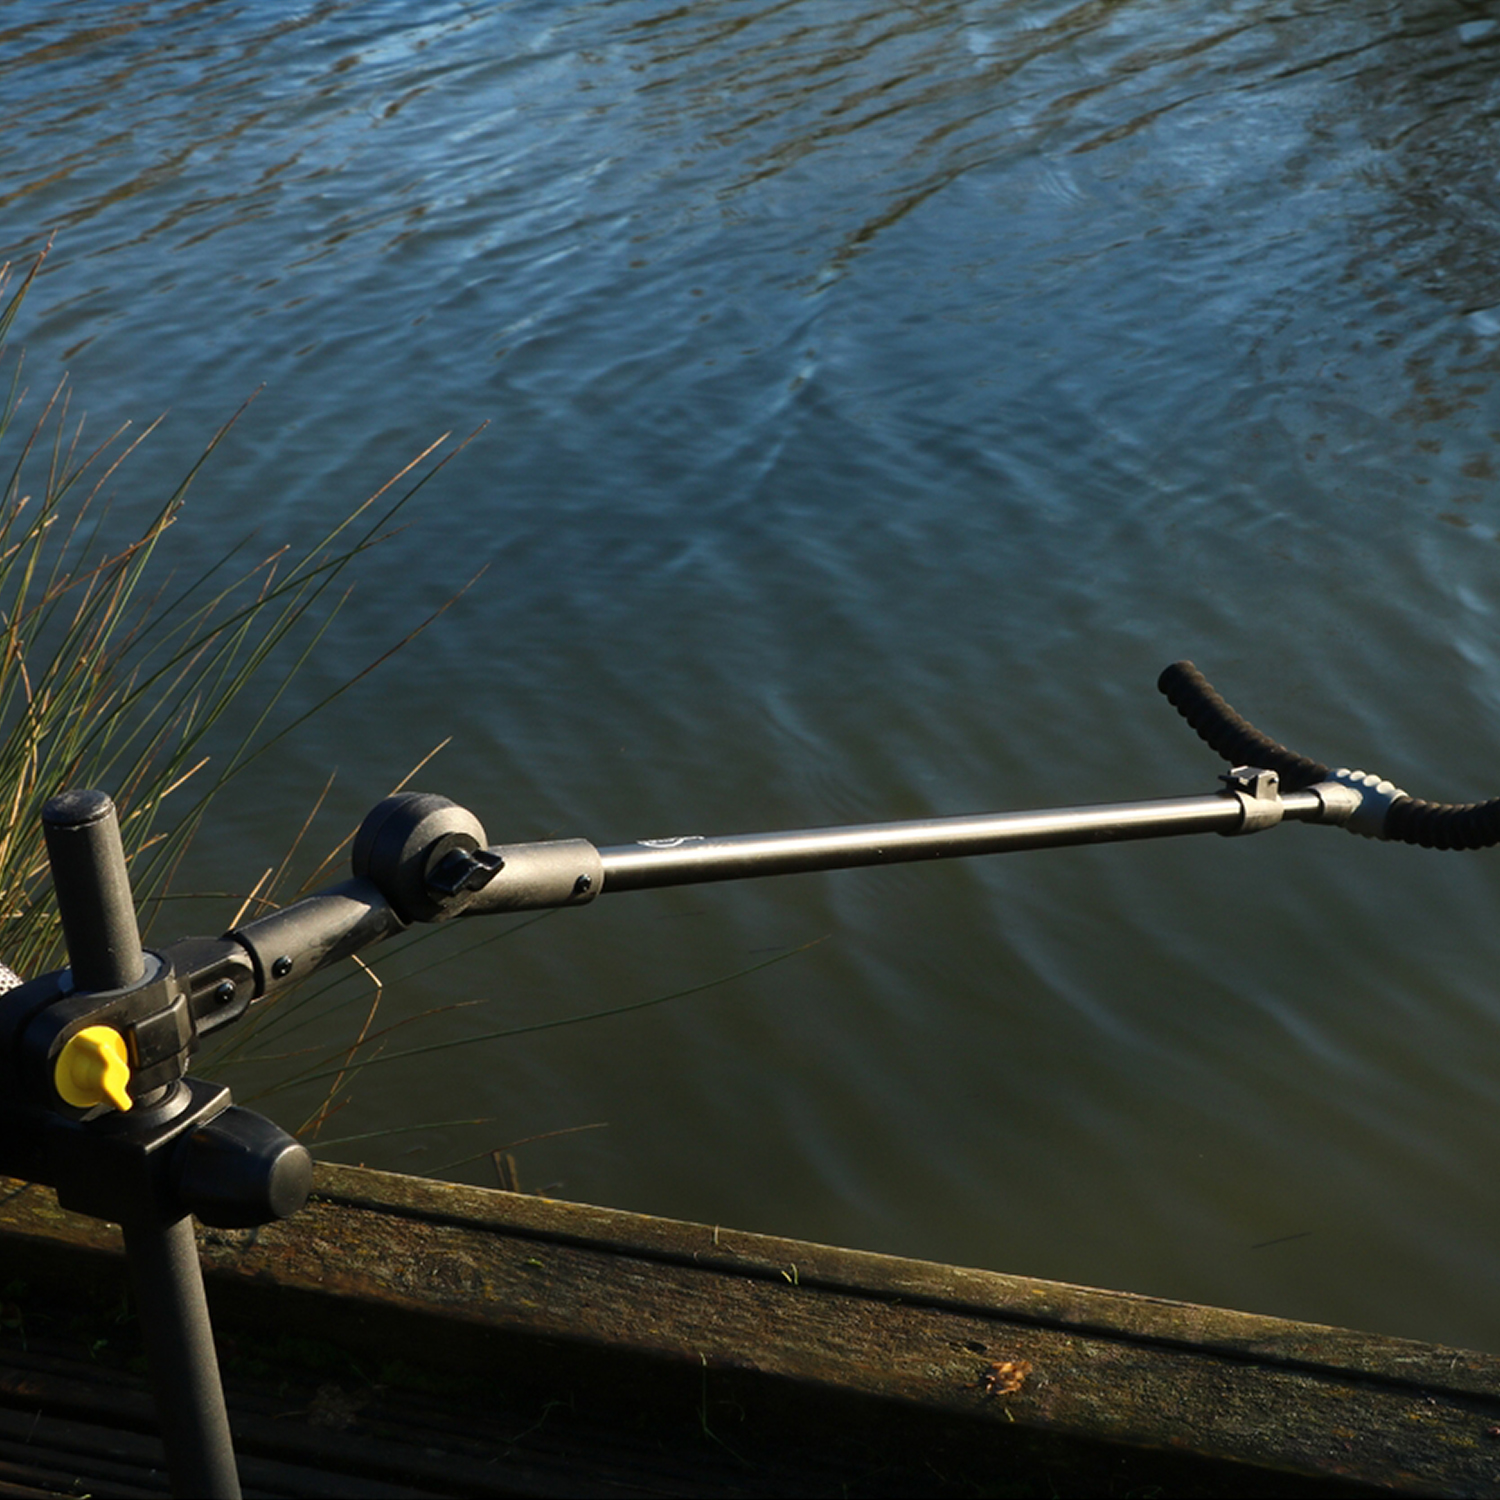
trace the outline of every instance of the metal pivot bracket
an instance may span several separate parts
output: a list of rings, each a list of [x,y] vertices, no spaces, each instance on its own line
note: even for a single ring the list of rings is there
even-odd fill
[[[1278,825],[1282,820],[1285,808],[1280,793],[1280,777],[1276,771],[1252,766],[1239,766],[1220,776],[1229,795],[1239,800],[1243,815],[1240,826],[1225,831],[1226,836],[1237,836],[1256,832]]]

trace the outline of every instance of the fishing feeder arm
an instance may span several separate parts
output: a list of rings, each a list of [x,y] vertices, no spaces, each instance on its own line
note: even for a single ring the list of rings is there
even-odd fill
[[[676,837],[601,848],[581,839],[490,846],[475,815],[434,793],[401,793],[376,804],[355,835],[351,878],[215,938],[190,937],[156,951],[141,948],[114,806],[102,791],[70,791],[48,802],[42,818],[70,966],[0,994],[0,1173],[53,1187],[62,1207],[121,1224],[158,1395],[158,1406],[175,1494],[234,1497],[239,1491],[190,1218],[221,1228],[251,1228],[295,1213],[310,1193],[313,1163],[307,1150],[273,1123],[233,1104],[228,1089],[186,1075],[200,1040],[243,1016],[252,1004],[417,922],[586,904],[601,894],[684,884],[1205,832],[1243,836],[1287,822],[1333,823],[1364,834],[1444,848],[1477,848],[1500,842],[1500,801],[1456,806],[1419,802],[1373,774],[1331,769],[1297,755],[1263,735],[1231,709],[1189,662],[1164,671],[1159,686],[1204,740],[1232,765],[1216,794],[1146,801],[721,837]]]
[[[368,816],[355,845],[355,873],[370,877],[407,919],[422,920],[582,904],[600,894],[694,883],[1209,832],[1232,836],[1260,832],[1284,822],[1331,823],[1363,836],[1443,849],[1474,849],[1500,844],[1500,798],[1473,804],[1442,804],[1415,799],[1375,773],[1326,766],[1297,754],[1260,732],[1228,705],[1190,662],[1168,666],[1157,685],[1205,741],[1231,765],[1217,794],[1089,806],[718,837],[682,836],[600,848],[580,839],[484,848],[482,830],[459,808],[432,794],[405,793],[385,800]]]

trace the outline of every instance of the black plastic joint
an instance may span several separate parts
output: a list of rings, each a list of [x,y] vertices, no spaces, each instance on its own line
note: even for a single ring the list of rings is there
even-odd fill
[[[353,875],[373,882],[405,921],[435,921],[457,915],[469,905],[485,882],[478,871],[466,865],[454,880],[455,865],[450,856],[471,854],[486,844],[484,828],[473,814],[439,794],[399,793],[381,801],[368,813],[357,833],[352,852]],[[470,875],[480,883],[472,885]]]
[[[193,1026],[187,998],[170,963],[163,955],[148,950],[144,953],[146,973],[141,982],[123,990],[69,994],[61,989],[53,1002],[36,1009],[20,1032],[15,1062],[18,1092],[31,1103],[77,1115],[88,1112],[64,1104],[57,1096],[52,1083],[58,1056],[69,1040],[88,1026],[108,1026],[119,1032],[126,1044],[130,1069],[130,1093],[138,1098],[178,1079],[185,1073],[193,1042]],[[22,996],[28,985],[6,998]]]

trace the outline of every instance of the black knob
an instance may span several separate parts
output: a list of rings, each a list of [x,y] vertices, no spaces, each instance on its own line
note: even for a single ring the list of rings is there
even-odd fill
[[[173,1150],[174,1185],[181,1204],[207,1226],[222,1228],[251,1228],[290,1216],[304,1205],[312,1187],[312,1154],[294,1138],[266,1118],[238,1106],[230,1106],[186,1135]]]

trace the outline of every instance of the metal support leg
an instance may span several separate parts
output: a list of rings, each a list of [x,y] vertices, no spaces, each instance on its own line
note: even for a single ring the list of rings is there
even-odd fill
[[[123,1226],[128,1265],[156,1392],[156,1402],[174,1495],[212,1500],[238,1500],[241,1495],[191,1217],[166,1224],[151,1219]]]

